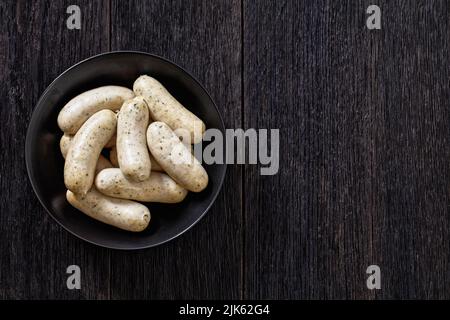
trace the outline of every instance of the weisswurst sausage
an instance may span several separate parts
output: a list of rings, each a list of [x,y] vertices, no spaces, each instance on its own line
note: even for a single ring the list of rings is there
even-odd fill
[[[151,170],[151,164],[146,139],[146,131],[149,121],[149,110],[146,103],[142,97],[136,97],[124,103],[118,115],[117,130],[117,140],[116,144],[119,167],[127,179],[135,181],[144,181],[149,178]]]
[[[205,170],[199,162],[191,153],[189,149],[183,144],[175,133],[171,130],[169,126],[162,122],[154,122],[148,127],[147,134],[147,143],[152,154],[163,169],[170,176],[179,184],[187,190],[195,192],[199,192],[206,188],[208,181],[208,176]]]
[[[187,190],[183,188],[167,175],[159,172],[152,172],[148,180],[140,182],[136,182],[126,179],[120,168],[111,168],[103,170],[96,176],[95,183],[97,190],[106,195],[117,198],[128,199],[146,202],[175,203],[181,202],[187,196]]]
[[[94,178],[97,161],[104,146],[116,131],[116,114],[109,110],[103,110],[96,113],[86,121],[74,137],[66,157],[64,169],[64,180],[66,187],[74,193],[85,194],[91,188]]]
[[[130,200],[126,200],[109,197],[92,188],[91,190],[84,195],[72,193],[69,189],[66,194],[66,198],[70,204],[87,215],[97,220],[124,230],[135,232],[143,231],[148,225],[151,217],[149,209],[145,206],[139,203]]]
[[[63,132],[69,134],[75,134],[87,119],[100,110],[105,109],[116,111],[122,106],[123,102],[134,97],[133,91],[127,88],[119,86],[104,86],[84,92],[70,100],[62,109],[59,114],[57,119],[58,125]]]
[[[165,122],[172,130],[183,129],[188,131],[191,135],[191,139],[190,143],[197,143],[201,141],[205,128],[204,122],[187,109],[172,96],[164,87],[160,82],[153,78],[146,75],[142,75],[134,82],[133,89],[136,95],[141,95],[147,103],[150,111],[150,115],[153,120]]]

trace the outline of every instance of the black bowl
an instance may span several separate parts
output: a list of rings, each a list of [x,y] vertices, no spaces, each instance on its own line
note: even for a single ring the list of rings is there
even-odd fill
[[[60,110],[70,99],[86,90],[105,85],[121,85],[131,88],[136,78],[143,74],[147,74],[156,78],[187,108],[202,119],[208,128],[216,128],[225,133],[223,121],[216,106],[207,92],[193,76],[172,62],[157,56],[140,52],[121,51],[102,54],[87,59],[71,67],[55,79],[43,93],[34,111],[28,128],[25,147],[27,171],[34,190],[39,200],[51,216],[62,226],[77,237],[97,245],[118,249],[138,249],[152,247],[168,241],[178,236],[190,228],[204,216],[213,203],[219,192],[225,176],[226,164],[204,165],[209,177],[209,186],[200,193],[190,193],[181,204],[148,204],[152,217],[149,227],[141,233],[128,232],[107,225],[90,218],[71,206],[65,198],[66,190],[63,177],[64,160],[59,149],[59,141],[62,134],[57,125],[57,116]]]

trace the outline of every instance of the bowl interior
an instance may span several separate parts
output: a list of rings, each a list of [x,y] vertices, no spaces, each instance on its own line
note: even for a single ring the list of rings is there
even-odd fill
[[[184,201],[178,204],[148,204],[152,217],[149,227],[144,232],[134,233],[123,231],[93,220],[68,204],[65,197],[66,190],[63,177],[64,160],[60,153],[59,142],[62,133],[57,124],[57,116],[60,110],[70,99],[86,90],[105,85],[120,85],[131,88],[136,78],[143,74],[147,74],[159,80],[175,98],[205,122],[207,128],[214,128],[225,131],[222,119],[210,96],[194,78],[175,64],[154,55],[136,52],[113,52],[93,57],[81,62],[62,73],[44,92],[35,109],[28,129],[26,145],[26,158],[28,173],[35,192],[42,204],[54,219],[73,234],[89,242],[106,247],[120,249],[136,249],[154,246],[170,240],[191,227],[205,214],[215,199],[222,184],[226,169],[226,164],[204,165],[209,177],[209,186],[199,194],[190,192]]]

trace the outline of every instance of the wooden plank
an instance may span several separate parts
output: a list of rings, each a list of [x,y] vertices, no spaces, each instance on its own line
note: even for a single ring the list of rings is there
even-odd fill
[[[109,298],[109,251],[92,246],[77,239],[61,228],[48,215],[42,207],[34,194],[28,179],[25,166],[24,149],[27,126],[36,102],[48,84],[60,73],[73,64],[92,55],[108,49],[108,28],[104,28],[108,15],[104,2],[76,1],[80,7],[82,16],[82,30],[67,30],[66,25],[66,8],[72,3],[68,1],[2,1],[0,5],[0,21],[2,33],[0,37],[0,68],[2,105],[0,109],[0,119],[3,124],[0,134],[0,144],[2,148],[0,155],[0,182],[2,193],[0,201],[0,297],[4,299],[89,298]],[[66,286],[66,267],[74,263],[81,267],[81,290],[68,290]]]
[[[33,298],[135,298],[146,299],[177,298],[362,298],[450,298],[450,236],[449,107],[449,1],[381,1],[383,31],[368,31],[365,27],[366,9],[371,1],[243,1],[243,13],[240,1],[112,1],[110,14],[110,1],[83,1],[77,2],[82,12],[82,31],[68,31],[65,25],[66,9],[70,2],[27,1],[1,2],[0,69],[2,102],[0,119],[4,126],[0,133],[0,190],[0,298],[28,299]],[[108,49],[142,50],[167,57],[189,70],[203,83],[221,109],[227,127],[264,128],[279,128],[281,136],[280,173],[273,177],[261,177],[258,166],[229,167],[223,190],[212,209],[200,223],[183,236],[161,247],[137,252],[108,251],[85,243],[68,234],[48,216],[35,197],[27,178],[23,150],[27,125],[36,102],[47,85],[63,70],[82,59]],[[82,267],[82,290],[67,291],[65,268],[72,263]],[[371,264],[380,265],[382,273],[382,291],[367,291],[365,269]]]
[[[240,28],[240,2],[236,0],[232,1],[112,1],[111,32],[112,50],[138,50],[156,54],[172,60],[192,73],[208,90],[217,104],[224,118],[226,126],[231,128],[240,126],[241,117]],[[241,168],[229,167],[223,190],[207,215],[192,229],[177,239],[159,247],[138,252],[112,252],[111,261],[111,298],[169,299],[173,298],[186,299],[202,298],[217,299],[232,299],[239,298],[241,293],[240,281],[241,273]]]
[[[377,210],[373,216],[373,236],[374,259],[380,266],[383,272],[384,289],[377,293],[377,298],[394,299],[398,298],[421,299],[450,299],[450,204],[449,200],[450,184],[449,161],[450,157],[449,59],[450,21],[450,3],[446,1],[417,1],[413,7],[409,1],[387,1],[383,4],[384,30],[377,38],[377,44],[373,47],[374,71],[373,75],[377,85],[372,91],[378,103],[379,116],[383,119],[383,126],[379,128],[377,159],[374,164],[378,169],[377,195],[384,204],[383,210]]]
[[[247,165],[245,173],[245,282],[245,298],[337,298],[449,298],[449,205],[448,136],[449,131],[448,74],[449,6],[445,1],[421,2],[413,5],[406,1],[382,1],[383,31],[368,31],[365,27],[367,1],[266,1],[262,2],[244,1],[244,122],[246,127],[279,128],[281,138],[280,173],[273,177],[261,177],[257,167]],[[375,293],[367,290],[365,269],[371,264],[378,264],[382,271],[382,291]]]

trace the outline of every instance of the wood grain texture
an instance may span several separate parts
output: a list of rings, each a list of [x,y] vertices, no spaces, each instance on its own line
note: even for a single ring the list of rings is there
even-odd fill
[[[369,31],[365,26],[370,0],[316,1],[277,0],[185,1],[181,0],[123,1],[116,0],[76,1],[82,12],[82,31],[66,29],[68,1],[0,1],[0,75],[1,79],[0,140],[0,299],[175,299],[327,299],[379,299],[450,298],[450,142],[449,82],[450,2],[443,0],[380,0],[376,2],[382,9],[382,30]],[[33,192],[26,173],[24,154],[26,129],[36,102],[49,83],[64,70],[82,59],[107,50],[141,50],[168,58],[191,72],[211,94],[222,114],[227,128],[280,128],[280,172],[274,176],[259,176],[259,166],[229,166],[223,189],[211,210],[196,226],[180,237],[160,247],[136,252],[125,252],[102,249],[78,240],[56,224],[43,209]],[[73,263],[82,268],[82,290],[67,291],[65,268]],[[372,264],[380,265],[382,275],[382,291],[369,291],[366,286],[366,267]]]
[[[383,206],[373,214],[373,258],[384,270],[384,289],[378,293],[377,298],[397,298],[450,299],[450,174],[449,170],[450,158],[449,55],[450,25],[450,3],[446,1],[418,1],[413,7],[409,1],[397,1],[393,3],[387,1],[383,3],[385,31],[374,39],[374,51],[372,55],[374,60],[373,75],[377,86],[372,90],[382,117],[382,123],[379,127],[380,136],[376,162],[381,176],[373,193],[378,196]]]
[[[109,298],[109,252],[82,242],[74,237],[57,225],[45,211],[34,194],[26,173],[24,154],[25,137],[28,123],[35,105],[40,96],[49,83],[64,70],[80,60],[107,49],[108,45],[102,25],[105,17],[103,2],[78,1],[82,14],[82,31],[71,31],[66,28],[66,9],[71,3],[67,1],[1,1],[0,6],[0,22],[2,32],[0,38],[0,74],[2,85],[0,89],[1,100],[0,117],[2,124],[0,135],[0,184],[1,188],[0,209],[0,298],[17,299],[38,299],[55,298],[62,299]],[[66,286],[66,268],[74,263],[81,267],[82,289],[69,291]]]
[[[167,58],[187,69],[202,83],[215,101],[223,116],[227,128],[240,126],[241,106],[240,1],[173,1],[157,0],[155,1],[112,1],[112,50],[138,50],[156,54]],[[229,166],[224,187],[210,211],[199,223],[184,235],[162,246],[141,252],[111,252],[111,297],[115,299],[122,298],[161,299],[195,299],[236,299],[241,297],[241,168]]]
[[[371,3],[367,1],[244,1],[244,121],[246,127],[280,128],[280,173],[273,177],[260,177],[257,167],[247,166],[245,172],[245,294],[247,298],[358,299],[387,298],[449,298],[449,195],[450,186],[449,171],[448,43],[449,37],[449,9],[447,1],[381,1],[383,31],[368,31],[365,27],[366,9]],[[382,290],[376,293],[366,289],[366,267],[372,264],[380,265],[382,273]]]

